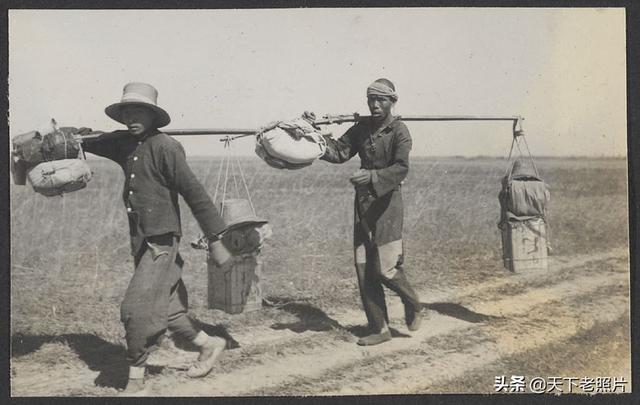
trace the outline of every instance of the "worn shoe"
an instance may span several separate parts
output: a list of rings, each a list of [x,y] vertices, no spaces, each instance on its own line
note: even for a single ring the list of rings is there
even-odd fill
[[[392,339],[390,331],[387,331],[376,334],[372,334],[361,338],[358,340],[357,344],[363,346],[370,346],[379,344],[383,343]]]
[[[414,311],[407,315],[406,319],[406,323],[409,331],[416,331],[420,328],[422,320],[423,311]]]
[[[220,337],[210,336],[206,344],[201,346],[200,353],[197,362],[192,365],[187,371],[187,376],[193,378],[198,378],[206,376],[212,369],[218,359],[226,347],[226,340]]]

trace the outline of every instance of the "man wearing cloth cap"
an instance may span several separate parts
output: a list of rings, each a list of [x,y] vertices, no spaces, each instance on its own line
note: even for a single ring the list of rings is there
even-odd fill
[[[359,121],[337,140],[327,137],[327,151],[321,159],[334,163],[343,163],[358,154],[361,160],[361,167],[350,179],[356,190],[354,225],[354,248],[355,264],[361,297],[371,334],[358,340],[358,345],[375,345],[391,339],[383,285],[397,293],[404,304],[406,325],[410,331],[418,330],[421,320],[421,305],[418,297],[406,278],[402,267],[403,259],[402,229],[403,225],[403,208],[401,185],[409,170],[409,158],[412,142],[408,129],[399,119],[391,114],[391,110],[398,98],[393,83],[386,79],[378,79],[367,88],[367,101],[372,117]]]
[[[191,341],[200,348],[200,357],[187,371],[189,377],[204,377],[212,368],[216,359],[225,348],[226,342],[223,338],[210,336],[198,328],[187,314],[188,303],[186,289],[181,277],[183,261],[178,251],[181,229],[178,195],[182,196],[208,239],[211,257],[222,266],[229,263],[230,255],[218,238],[225,229],[225,224],[207,193],[187,164],[184,149],[179,142],[157,129],[170,123],[169,114],[157,105],[157,89],[145,83],[130,83],[125,86],[121,102],[108,106],[104,112],[111,118],[126,125],[128,129],[103,134],[94,139],[84,141],[86,151],[111,159],[121,166],[125,175],[123,197],[128,217],[135,270],[121,306],[121,319],[126,330],[127,356],[130,363],[129,380],[124,395],[142,395],[146,393],[144,382],[145,363],[150,350],[168,328],[175,336]]]

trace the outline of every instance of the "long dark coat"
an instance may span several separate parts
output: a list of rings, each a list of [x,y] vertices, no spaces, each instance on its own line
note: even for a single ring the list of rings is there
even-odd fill
[[[356,264],[363,263],[373,254],[379,258],[379,270],[389,276],[394,274],[396,265],[402,264],[403,256],[402,239],[403,217],[404,213],[401,189],[401,184],[408,174],[409,166],[409,155],[412,145],[412,141],[408,128],[399,119],[395,119],[380,131],[374,133],[371,121],[363,120],[354,125],[338,140],[327,138],[327,151],[321,159],[334,163],[343,163],[358,154],[361,160],[361,169],[372,170],[372,180],[370,184],[356,189],[354,229],[354,250]]]

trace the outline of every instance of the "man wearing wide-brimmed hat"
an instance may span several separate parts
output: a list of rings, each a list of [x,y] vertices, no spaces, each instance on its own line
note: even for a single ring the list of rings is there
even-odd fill
[[[158,91],[149,84],[133,82],[126,85],[120,102],[108,106],[104,112],[111,118],[127,126],[127,129],[103,134],[93,140],[85,140],[85,150],[112,160],[121,166],[125,175],[123,198],[128,216],[135,270],[121,306],[121,318],[126,331],[127,357],[130,362],[129,379],[125,395],[145,394],[144,378],[145,364],[149,351],[168,328],[174,336],[191,341],[200,348],[200,356],[187,372],[189,377],[202,377],[211,370],[217,357],[224,350],[226,343],[224,338],[210,336],[198,328],[187,314],[187,293],[181,277],[183,261],[178,251],[181,229],[178,195],[183,197],[208,240],[211,257],[222,266],[229,262],[230,255],[219,239],[226,226],[208,194],[188,166],[182,144],[157,129],[170,123],[168,112],[157,105]]]

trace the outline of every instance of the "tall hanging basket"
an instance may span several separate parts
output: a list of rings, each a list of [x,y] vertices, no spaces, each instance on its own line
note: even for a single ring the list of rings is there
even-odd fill
[[[225,272],[209,258],[207,262],[208,274],[208,305],[210,309],[219,309],[231,314],[254,311],[262,308],[262,292],[260,283],[262,263],[258,253],[250,254],[235,255],[230,259],[234,262]]]
[[[498,226],[501,231],[503,258],[504,267],[510,271],[517,272],[527,270],[547,270],[548,266],[547,260],[549,243],[548,226],[546,219],[546,207],[550,200],[550,196],[547,185],[541,178],[522,133],[514,137],[509,155],[510,163],[514,145],[520,149],[518,136],[522,139],[528,153],[528,159],[519,159],[508,165],[506,173],[502,180],[502,189],[498,196],[501,208],[501,218]]]
[[[209,256],[207,261],[208,275],[208,303],[210,309],[220,309],[231,314],[257,310],[262,307],[262,292],[260,284],[262,265],[260,252],[265,239],[270,236],[270,229],[266,220],[256,216],[249,199],[230,199],[221,201],[220,209],[227,228],[222,238],[222,242],[232,255],[231,259],[231,265],[220,268]]]

